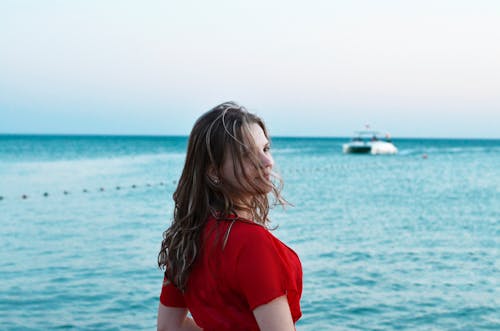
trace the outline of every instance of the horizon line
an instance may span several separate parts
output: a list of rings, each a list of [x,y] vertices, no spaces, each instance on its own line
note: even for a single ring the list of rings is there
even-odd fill
[[[190,134],[142,134],[132,133],[128,134],[120,133],[47,133],[10,133],[0,132],[0,136],[48,136],[71,137],[129,137],[160,138],[162,137],[166,138],[171,137],[188,138]],[[500,140],[500,137],[441,137],[423,136],[419,137],[411,136],[391,136],[391,139],[395,140],[404,139],[451,140]],[[319,136],[299,135],[273,135],[270,139],[279,138],[288,138],[311,139],[349,139],[353,136],[326,136],[317,135]]]

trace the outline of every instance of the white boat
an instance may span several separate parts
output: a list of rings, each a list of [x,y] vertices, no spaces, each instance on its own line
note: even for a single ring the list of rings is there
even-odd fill
[[[398,151],[394,144],[392,142],[389,135],[387,134],[381,139],[379,132],[375,131],[367,130],[362,131],[356,131],[355,135],[349,143],[343,144],[343,152],[345,153],[374,154],[372,155],[392,154],[396,154]]]

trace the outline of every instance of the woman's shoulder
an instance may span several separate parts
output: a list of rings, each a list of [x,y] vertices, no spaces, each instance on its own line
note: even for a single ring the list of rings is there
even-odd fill
[[[271,232],[264,226],[260,224],[251,221],[243,220],[236,220],[231,227],[231,235],[236,238],[240,240],[248,241],[252,241],[256,239],[270,238],[274,238]]]
[[[276,245],[279,241],[271,232],[268,228],[258,223],[248,220],[239,218],[227,219],[218,219],[213,218],[209,224],[211,229],[219,229],[219,233],[226,239],[223,240],[225,249],[231,251],[247,248],[255,248],[258,246],[267,246],[271,244]]]
[[[273,251],[277,252],[282,250],[284,245],[269,229],[262,225],[253,222],[235,221],[232,226],[229,232],[227,245],[232,247],[232,249],[239,251],[251,251],[258,252],[264,250],[269,252]]]

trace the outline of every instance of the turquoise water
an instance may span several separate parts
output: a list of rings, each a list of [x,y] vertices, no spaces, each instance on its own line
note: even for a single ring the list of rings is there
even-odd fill
[[[303,316],[297,326],[298,330],[500,330],[500,140],[446,140],[416,139],[394,140],[401,153],[390,156],[342,155],[340,145],[348,139],[274,138],[273,149],[276,163],[285,181],[284,195],[295,206],[271,211],[273,223],[280,226],[274,233],[301,255],[304,271]],[[0,136],[0,324],[2,330],[154,330],[162,273],[155,265],[163,229],[168,225],[172,210],[171,197],[183,163],[186,137],[5,136]]]

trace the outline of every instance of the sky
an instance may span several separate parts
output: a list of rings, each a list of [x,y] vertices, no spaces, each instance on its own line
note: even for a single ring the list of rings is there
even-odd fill
[[[346,137],[366,125],[398,137],[500,138],[500,1],[494,0],[391,0],[317,0],[305,1],[283,0],[140,1],[48,0],[1,0],[0,5],[0,133],[176,135],[188,135],[195,120],[204,112],[225,101],[235,100],[263,118],[273,136]]]

